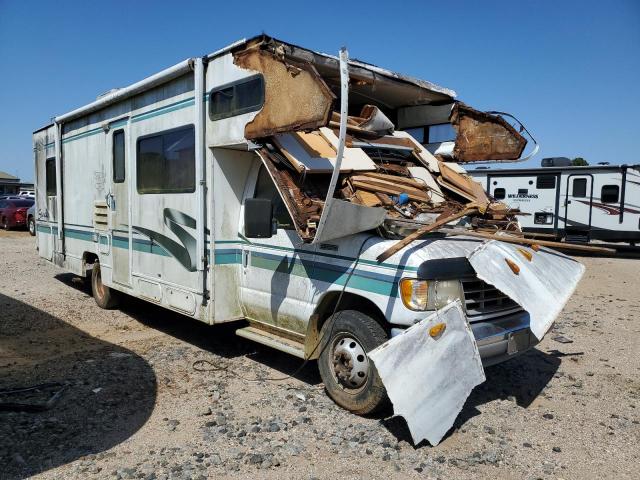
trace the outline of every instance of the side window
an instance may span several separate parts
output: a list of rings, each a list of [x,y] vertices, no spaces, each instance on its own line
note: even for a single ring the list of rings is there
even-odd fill
[[[444,123],[440,124],[430,125],[427,128],[428,143],[438,143],[443,142],[454,141],[456,137],[456,133],[451,123]]]
[[[572,196],[574,197],[583,198],[587,196],[587,179],[583,178],[577,178],[573,180],[572,187]]]
[[[45,163],[45,176],[46,196],[53,196],[57,195],[56,170],[56,163],[55,158],[48,158]]]
[[[556,189],[556,177],[553,175],[538,175],[536,181],[536,188],[541,189]]]
[[[618,203],[619,199],[619,185],[603,185],[601,192],[601,201],[604,203]]]
[[[493,195],[495,199],[500,200],[504,199],[506,195],[506,192],[504,188],[495,188],[494,191]]]
[[[0,200],[0,209],[7,208],[7,202],[3,201]]]
[[[263,77],[258,75],[216,88],[211,91],[209,101],[209,112],[211,120],[218,120],[242,114],[260,110],[264,103],[265,90]]]
[[[410,135],[417,141],[422,144],[425,143],[425,127],[416,127],[414,128],[408,128],[404,130],[404,131]]]
[[[254,198],[268,199],[272,200],[274,216],[277,220],[279,229],[292,230],[295,228],[293,222],[279,193],[276,188],[274,183],[265,167],[261,165],[254,193]]]
[[[137,139],[136,156],[137,189],[140,194],[173,193],[191,193],[195,191],[195,132],[194,125],[168,131]]]
[[[113,144],[112,148],[113,166],[113,179],[114,183],[122,183],[125,179],[125,137],[124,130],[118,130],[113,133]]]

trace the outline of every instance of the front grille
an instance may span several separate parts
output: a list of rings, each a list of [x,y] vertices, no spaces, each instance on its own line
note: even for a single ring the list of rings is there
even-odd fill
[[[486,320],[494,317],[498,317],[506,314],[516,312],[523,309],[517,303],[493,286],[476,277],[472,277],[462,280],[467,317],[472,321]]]

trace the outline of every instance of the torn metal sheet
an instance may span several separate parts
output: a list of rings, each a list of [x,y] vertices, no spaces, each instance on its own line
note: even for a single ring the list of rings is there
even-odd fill
[[[250,140],[269,136],[277,133],[305,129],[316,129],[327,124],[335,96],[311,64],[301,65],[290,65],[274,54],[257,48],[251,48],[234,54],[234,63],[240,67],[262,73],[265,84],[265,96],[263,108],[245,127],[245,138]]]
[[[464,162],[495,160],[514,160],[519,159],[528,141],[500,116],[490,114],[476,110],[462,103],[456,103],[452,109],[450,121],[456,131],[456,138],[453,156],[457,161]]]
[[[474,336],[466,320],[460,300],[456,300],[368,353],[368,357],[373,361],[394,407],[394,413],[405,418],[415,445],[425,439],[435,446],[440,442],[452,425],[474,387],[485,381],[484,371]]]
[[[530,315],[530,329],[539,341],[543,338],[576,288],[585,270],[583,265],[567,256],[555,251],[544,249],[536,251],[523,245],[515,245],[493,240],[482,244],[467,256],[469,261],[480,279],[494,286],[522,306]]]

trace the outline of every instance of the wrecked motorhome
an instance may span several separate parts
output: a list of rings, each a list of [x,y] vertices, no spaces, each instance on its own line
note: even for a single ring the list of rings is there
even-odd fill
[[[102,308],[114,308],[122,294],[135,296],[211,324],[244,320],[236,334],[306,359],[316,359],[327,391],[338,404],[357,413],[373,412],[390,398],[399,413],[406,414],[416,443],[425,437],[434,444],[443,437],[486,365],[507,360],[539,343],[573,291],[583,271],[576,261],[540,246],[546,241],[524,237],[517,222],[520,213],[488,196],[461,166],[476,161],[518,161],[532,140],[522,125],[506,114],[482,113],[456,100],[454,91],[355,60],[323,54],[264,36],[238,42],[206,57],[189,59],[133,85],[101,96],[94,102],[54,119],[54,123],[34,133],[37,194],[37,243],[40,256],[80,276],[90,269],[94,298]],[[448,403],[438,421],[413,428],[431,401]],[[399,406],[398,393],[410,383],[428,403]],[[420,356],[409,359],[416,334],[429,337]],[[429,386],[430,372],[451,373],[449,381]],[[407,375],[409,363],[424,375]],[[370,361],[367,353],[384,349]]]

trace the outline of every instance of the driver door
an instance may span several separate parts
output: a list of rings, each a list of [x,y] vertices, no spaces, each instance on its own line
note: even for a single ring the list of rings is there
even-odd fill
[[[265,167],[258,161],[250,174],[254,181],[249,181],[245,198],[260,198],[272,200],[274,216],[277,221],[277,229],[270,239],[246,239],[242,249],[241,280],[241,301],[244,313],[248,319],[269,324],[282,329],[304,334],[311,311],[311,281],[314,259],[314,247],[303,243],[296,232],[291,218],[274,184]],[[244,236],[244,223],[242,219],[240,231]]]

